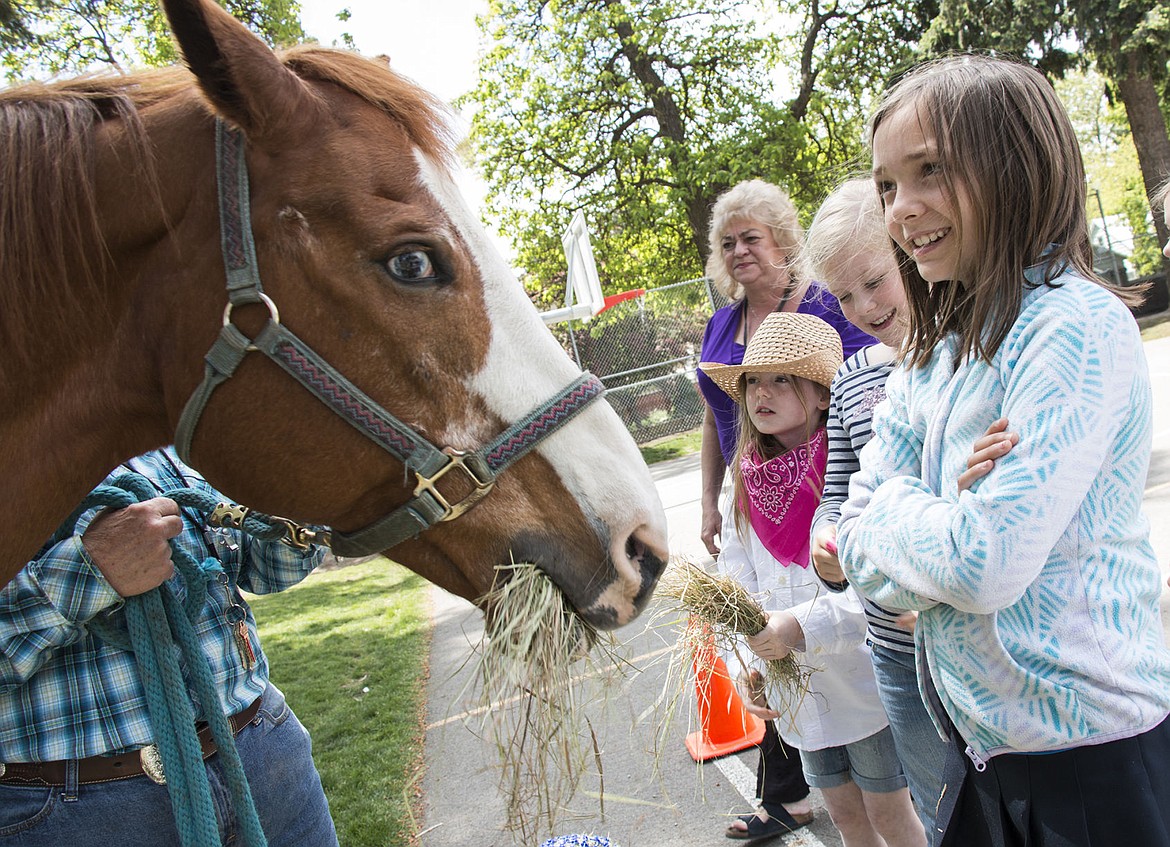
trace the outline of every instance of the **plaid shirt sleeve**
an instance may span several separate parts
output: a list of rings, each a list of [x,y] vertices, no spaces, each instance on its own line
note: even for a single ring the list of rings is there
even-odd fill
[[[324,559],[325,549],[316,545],[302,551],[281,541],[262,541],[234,530],[208,530],[202,517],[184,509],[184,546],[190,551],[209,549],[219,558],[234,582],[242,589],[254,594],[264,594],[282,591],[302,581]],[[133,470],[144,471],[163,488],[184,487],[202,491],[222,502],[232,501],[219,492],[197,473],[181,462],[171,446],[162,450],[133,460],[130,466]],[[207,540],[214,536],[214,544],[209,547]]]
[[[116,610],[123,600],[112,588],[91,561],[79,537],[75,535],[45,550],[24,568],[0,593],[0,691],[8,691],[24,683],[42,666],[53,650],[73,644],[86,634],[85,624],[98,615]]]
[[[98,639],[88,630],[96,617],[121,615],[123,602],[87,555],[81,539],[94,511],[79,520],[73,536],[40,552],[0,594],[0,761],[51,761],[133,749],[153,739],[144,693],[134,656]],[[203,515],[183,507],[183,529],[176,542],[199,560],[214,556],[222,564],[228,583],[214,581],[207,586],[207,601],[194,625],[227,714],[235,713],[257,698],[267,683],[267,665],[247,602],[232,588],[232,583],[254,593],[278,592],[304,579],[323,558],[324,549],[298,550],[281,542],[258,542],[233,530],[210,530]],[[193,488],[223,499],[202,477],[181,463],[171,449],[165,449],[132,459],[110,477],[129,469],[146,477],[161,495],[168,490]],[[241,662],[237,636],[227,613],[234,608],[243,609],[256,661],[250,665]],[[181,581],[177,575],[170,584],[179,592]]]
[[[300,582],[322,562],[326,548],[312,545],[308,550],[300,550],[280,541],[260,541],[247,536],[241,536],[241,567],[238,577],[239,587],[253,594],[264,594],[280,592]]]

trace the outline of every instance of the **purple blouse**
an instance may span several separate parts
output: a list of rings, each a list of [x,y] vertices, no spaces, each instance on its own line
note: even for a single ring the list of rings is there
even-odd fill
[[[741,343],[742,335],[736,332],[747,304],[745,300],[717,309],[707,323],[701,347],[700,362],[713,362],[723,364],[742,364],[746,347]],[[877,343],[876,339],[858,329],[844,317],[837,300],[822,284],[814,281],[810,283],[796,311],[820,317],[836,329],[842,340],[844,359],[861,348]],[[738,432],[738,415],[736,403],[702,372],[698,370],[697,377],[699,389],[713,412],[722,454],[729,466],[734,457]]]

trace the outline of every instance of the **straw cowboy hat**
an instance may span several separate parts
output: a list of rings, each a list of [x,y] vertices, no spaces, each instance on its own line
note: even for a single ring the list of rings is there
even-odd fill
[[[761,373],[784,374],[805,378],[829,387],[843,359],[841,340],[836,330],[823,320],[815,316],[798,313],[774,312],[766,317],[748,344],[742,364],[700,363],[698,367],[717,385],[737,403],[742,403],[740,378],[746,373]]]

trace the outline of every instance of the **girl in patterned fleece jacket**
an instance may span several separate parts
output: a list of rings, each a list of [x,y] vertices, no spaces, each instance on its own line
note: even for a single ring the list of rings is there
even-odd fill
[[[870,126],[874,175],[890,235],[896,243],[911,312],[907,360],[892,373],[837,528],[841,564],[854,587],[879,605],[919,611],[916,638],[922,693],[953,743],[938,818],[939,845],[1168,845],[1170,834],[1170,659],[1159,616],[1160,576],[1140,505],[1151,445],[1151,389],[1137,326],[1122,301],[1093,275],[1086,222],[1083,166],[1071,124],[1046,79],[1027,66],[988,57],[964,56],[927,63],[906,76],[883,97]],[[1007,417],[1020,440],[986,477],[957,495],[957,480],[989,419]]]

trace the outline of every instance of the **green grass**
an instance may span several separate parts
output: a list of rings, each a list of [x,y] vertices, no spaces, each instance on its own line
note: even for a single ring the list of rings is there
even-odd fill
[[[314,757],[329,800],[341,847],[393,847],[414,844],[415,821],[412,808],[421,778],[427,658],[429,651],[430,623],[425,580],[396,564],[381,558],[309,576],[303,583],[281,594],[249,598],[259,625],[262,645],[269,658],[274,683],[284,691],[293,709],[312,735]]]
[[[701,427],[685,433],[665,438],[639,446],[645,463],[651,464],[695,453],[699,451],[701,443]]]
[[[1143,341],[1147,341],[1170,336],[1170,320],[1162,320],[1162,321],[1148,325],[1141,333]]]

